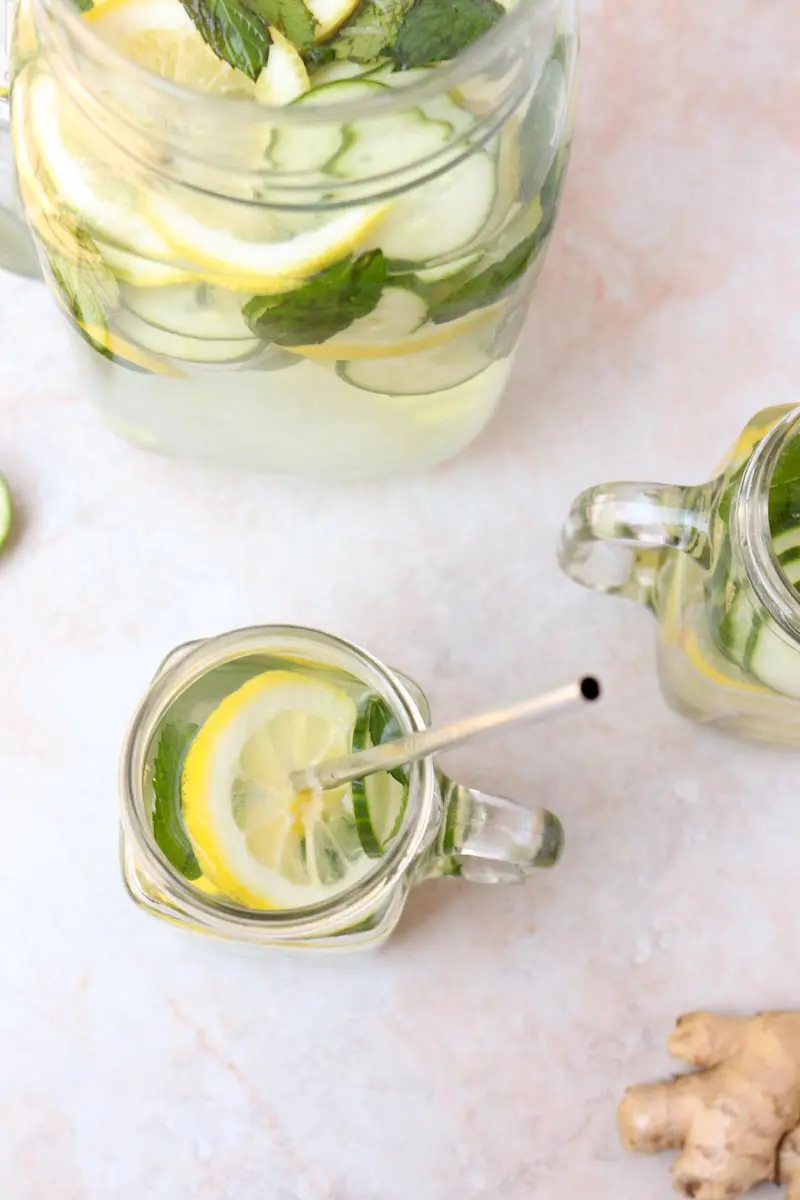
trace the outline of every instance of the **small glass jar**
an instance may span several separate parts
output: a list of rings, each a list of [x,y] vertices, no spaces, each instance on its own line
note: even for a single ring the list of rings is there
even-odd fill
[[[263,911],[243,908],[200,881],[190,883],[161,852],[153,832],[150,792],[152,781],[154,744],[171,710],[188,694],[202,694],[203,681],[220,668],[249,674],[253,662],[294,663],[304,671],[343,673],[360,681],[387,705],[402,734],[426,728],[428,705],[418,686],[353,645],[314,630],[293,627],[267,626],[240,630],[176,648],[163,663],[135,715],[123,749],[120,776],[123,875],[128,892],[138,905],[174,924],[231,941],[266,946],[350,949],[376,945],[388,937],[396,926],[411,886],[438,876],[454,876],[480,883],[521,883],[538,869],[555,864],[563,846],[562,826],[553,814],[455,784],[435,769],[431,759],[410,764],[407,801],[401,827],[388,850],[356,884],[327,901],[300,909]]]
[[[89,396],[106,422],[128,439],[160,452],[272,471],[337,476],[373,474],[434,464],[463,450],[491,418],[505,387],[529,299],[556,217],[571,141],[577,40],[574,0],[534,0],[520,5],[453,63],[426,71],[387,73],[361,83],[369,92],[333,103],[263,107],[243,97],[200,95],[144,71],[107,44],[72,0],[18,0],[13,43],[12,120],[16,166],[24,209],[45,275],[86,359]],[[291,302],[292,293],[314,281],[330,289],[334,308],[348,305],[326,271],[349,270],[355,261],[380,275],[378,306],[334,334],[312,304]]]
[[[673,707],[694,720],[757,739],[800,745],[800,408],[776,407],[755,414],[710,483],[689,487],[644,483],[609,483],[590,488],[576,499],[562,533],[559,555],[561,566],[574,580],[597,590],[634,599],[650,607],[658,619],[658,669],[662,690]]]

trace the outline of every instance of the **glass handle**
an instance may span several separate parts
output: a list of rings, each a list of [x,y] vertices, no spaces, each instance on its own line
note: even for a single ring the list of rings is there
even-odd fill
[[[553,866],[559,859],[564,843],[563,829],[557,817],[544,808],[529,808],[513,800],[471,789],[440,776],[444,818],[438,846],[439,874],[455,874],[471,882],[490,883],[522,882],[538,869]]]
[[[558,553],[559,564],[566,574],[583,585],[605,593],[622,595],[652,606],[656,575],[665,550],[678,550],[688,554],[705,567],[709,564],[708,522],[710,497],[704,487],[685,487],[647,483],[609,483],[588,489],[576,498],[561,532]]]

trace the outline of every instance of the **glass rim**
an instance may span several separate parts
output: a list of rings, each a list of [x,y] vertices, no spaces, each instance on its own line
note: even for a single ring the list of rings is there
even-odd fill
[[[364,98],[320,106],[285,105],[277,106],[244,102],[241,97],[208,95],[159,76],[136,63],[100,36],[83,17],[73,0],[33,0],[60,26],[67,30],[83,50],[105,61],[115,72],[128,71],[145,86],[158,93],[184,103],[197,104],[200,100],[208,111],[216,111],[225,121],[263,125],[266,115],[271,125],[288,127],[365,119]],[[558,9],[560,0],[520,0],[504,18],[454,60],[432,70],[430,80],[387,89],[387,94],[373,97],[368,107],[369,116],[407,111],[422,102],[450,91],[467,78],[478,73],[510,47],[518,44],[520,56],[526,46],[521,33],[545,26]],[[492,107],[484,119],[475,113],[477,126],[494,115]]]
[[[793,408],[779,420],[758,444],[745,467],[732,510],[733,532],[740,547],[747,577],[762,604],[784,633],[794,641],[800,640],[800,598],[785,575],[775,552],[769,513],[769,505],[771,481],[781,455],[789,441],[800,434],[800,405]]]
[[[377,681],[379,694],[390,703],[406,733],[425,728],[425,718],[402,678],[359,646],[311,627],[284,625],[249,626],[175,647],[163,662],[138,705],[125,736],[119,764],[119,794],[120,820],[126,849],[134,848],[136,865],[145,867],[147,882],[179,902],[182,913],[228,932],[234,927],[249,935],[269,933],[283,940],[336,931],[381,906],[422,849],[433,813],[435,790],[434,766],[430,760],[417,761],[410,772],[408,810],[402,831],[386,855],[357,883],[327,900],[300,909],[278,910],[250,910],[231,901],[200,892],[167,860],[158,846],[147,818],[143,782],[145,762],[159,724],[173,702],[191,685],[213,668],[257,652],[323,648],[352,662],[355,675],[371,685]]]

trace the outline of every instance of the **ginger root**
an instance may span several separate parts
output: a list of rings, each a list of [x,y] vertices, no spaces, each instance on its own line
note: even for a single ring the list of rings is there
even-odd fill
[[[695,1200],[734,1200],[763,1181],[785,1183],[787,1200],[800,1199],[800,1012],[765,1012],[749,1018],[728,1018],[706,1013],[695,1013],[680,1017],[667,1045],[671,1054],[699,1070],[663,1082],[633,1086],[626,1091],[619,1108],[618,1122],[621,1141],[627,1149],[648,1154],[670,1149],[682,1151],[671,1169],[676,1191]]]

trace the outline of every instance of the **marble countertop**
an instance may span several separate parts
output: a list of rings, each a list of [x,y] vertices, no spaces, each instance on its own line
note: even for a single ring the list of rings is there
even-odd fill
[[[652,618],[632,605],[591,595],[558,576],[554,537],[572,494],[601,478],[703,479],[752,412],[799,396],[800,152],[796,52],[800,18],[795,0],[732,0],[724,5],[655,0],[587,0],[579,129],[562,219],[539,289],[506,405],[484,438],[460,460],[423,477],[338,487],[297,484],[161,461],[115,440],[86,408],[60,323],[38,285],[2,278],[3,350],[0,366],[0,465],[19,503],[21,536],[0,562],[0,794],[6,823],[0,845],[0,1195],[6,1200],[481,1200],[667,1198],[669,1160],[625,1157],[615,1135],[615,1105],[625,1084],[669,1071],[663,1042],[677,1013],[700,1005],[738,1011],[800,1004],[795,942],[800,817],[795,757],[703,733],[670,713],[656,691]],[[416,890],[396,936],[380,954],[335,962],[240,958],[146,919],[123,895],[117,863],[116,764],[125,723],[159,660],[178,641],[273,619],[316,625],[358,641],[423,681],[441,718],[509,699],[591,668],[606,680],[603,709],[528,734],[512,733],[457,754],[461,776],[477,785],[540,800],[561,814],[569,844],[561,866],[524,887],[491,889],[444,881]]]

